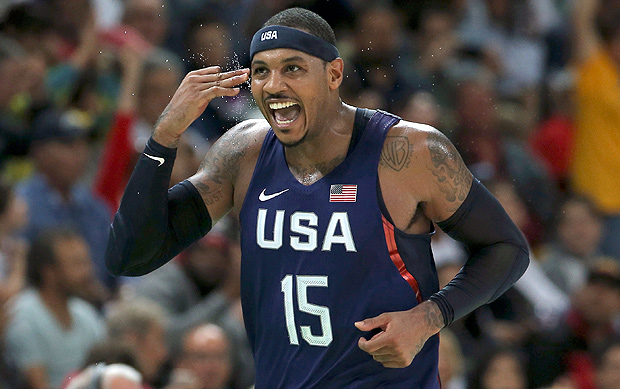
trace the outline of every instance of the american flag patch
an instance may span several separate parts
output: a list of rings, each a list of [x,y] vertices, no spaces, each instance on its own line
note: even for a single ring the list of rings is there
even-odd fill
[[[357,185],[347,185],[340,184],[336,185],[331,185],[330,189],[330,193],[329,202],[356,202],[357,190]]]

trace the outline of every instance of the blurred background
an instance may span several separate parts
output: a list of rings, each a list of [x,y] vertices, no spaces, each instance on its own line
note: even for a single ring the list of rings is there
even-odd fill
[[[620,0],[316,0],[0,0],[0,388],[79,388],[100,381],[104,387],[119,387],[121,381],[138,388],[249,388],[253,383],[253,364],[242,321],[239,296],[239,228],[233,217],[222,220],[209,234],[159,270],[139,279],[110,278],[103,263],[108,227],[134,165],[158,117],[187,71],[214,64],[229,69],[248,66],[249,42],[253,33],[274,13],[294,5],[316,11],[333,26],[346,70],[340,96],[351,105],[388,110],[407,120],[433,125],[451,139],[474,174],[492,191],[529,240],[533,262],[523,278],[503,296],[441,331],[440,372],[443,388],[619,388],[620,384]],[[238,97],[213,100],[182,138],[170,185],[193,175],[210,145],[234,123],[260,116],[245,85]],[[440,284],[444,285],[460,268],[467,255],[459,244],[439,231],[432,238]]]

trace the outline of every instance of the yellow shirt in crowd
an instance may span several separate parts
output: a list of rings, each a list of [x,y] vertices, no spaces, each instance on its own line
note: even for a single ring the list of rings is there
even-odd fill
[[[604,49],[599,49],[597,53],[579,65],[577,69],[576,98],[576,124],[575,145],[572,170],[572,182],[576,191],[589,197],[604,212],[608,214],[620,214],[620,72]]]

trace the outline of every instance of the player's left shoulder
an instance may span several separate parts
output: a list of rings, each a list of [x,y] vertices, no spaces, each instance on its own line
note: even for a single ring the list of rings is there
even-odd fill
[[[389,129],[383,144],[380,166],[396,172],[404,172],[419,167],[426,166],[430,159],[429,148],[440,146],[449,141],[440,131],[429,125],[402,120],[400,120]]]

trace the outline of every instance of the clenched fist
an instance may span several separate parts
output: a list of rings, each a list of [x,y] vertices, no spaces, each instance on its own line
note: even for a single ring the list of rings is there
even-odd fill
[[[377,328],[381,331],[368,340],[361,336],[358,342],[358,346],[387,368],[401,368],[409,366],[426,341],[443,327],[444,322],[440,311],[436,304],[430,301],[426,301],[408,311],[392,312],[384,313],[378,316],[354,323],[360,331],[370,331]]]

